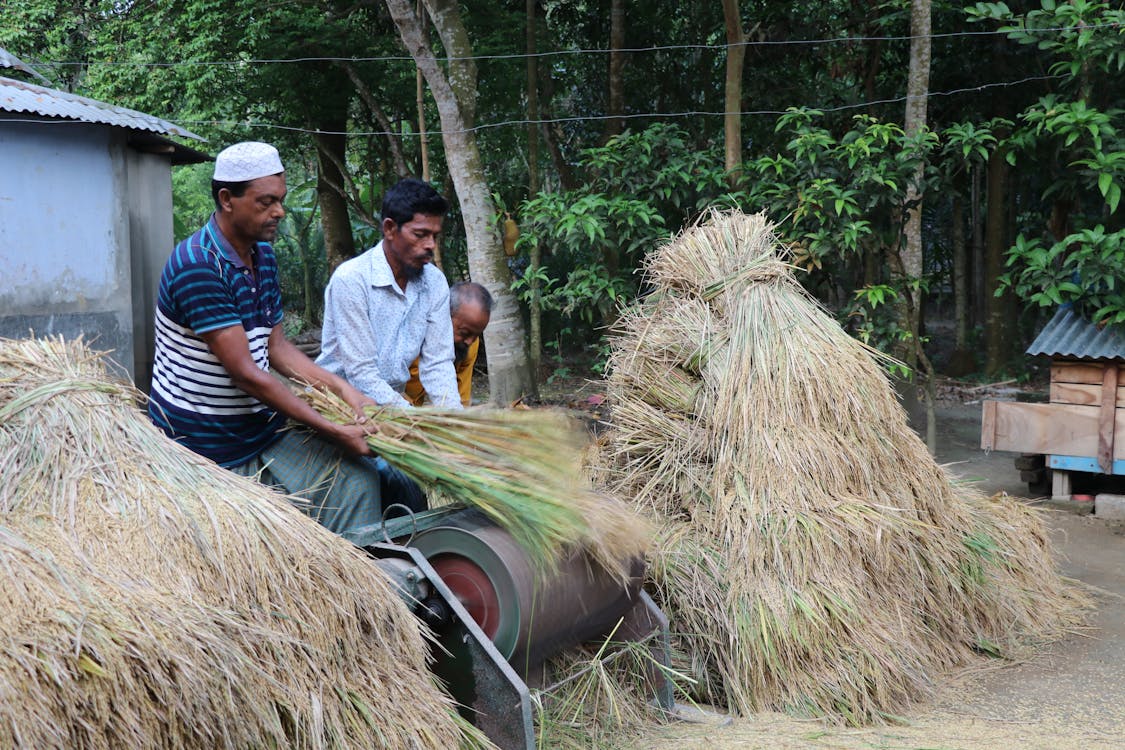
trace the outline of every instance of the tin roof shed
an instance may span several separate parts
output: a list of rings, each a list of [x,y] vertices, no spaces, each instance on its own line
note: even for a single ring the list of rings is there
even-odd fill
[[[26,115],[37,120],[53,120],[102,124],[134,131],[129,144],[143,151],[168,153],[174,164],[194,163],[209,160],[210,156],[164,137],[170,134],[203,142],[201,137],[171,122],[133,110],[109,104],[86,97],[0,76],[0,113],[8,113],[10,121],[17,115]]]
[[[168,136],[203,141],[199,136],[166,120],[129,109],[12,78],[0,77],[0,269],[0,337],[59,335],[69,338],[81,336],[109,354],[145,390],[151,375],[154,301],[160,271],[173,246],[171,166],[211,160],[211,156],[175,141]],[[0,69],[33,71],[0,49]]]
[[[1026,351],[1031,355],[1045,355],[1055,358],[1090,360],[1116,360],[1125,361],[1125,326],[1105,326],[1100,328],[1079,314],[1068,304],[1059,309],[1035,339]]]
[[[45,84],[50,84],[49,80],[34,69],[4,49],[0,47],[0,67],[14,69],[28,74],[39,80]]]

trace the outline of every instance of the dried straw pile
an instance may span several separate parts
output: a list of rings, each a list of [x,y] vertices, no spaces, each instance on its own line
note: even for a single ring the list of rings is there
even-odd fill
[[[600,459],[602,481],[658,520],[663,529],[650,571],[652,584],[691,662],[696,697],[743,714],[770,708],[858,723],[888,717],[927,693],[938,674],[983,652],[1007,651],[1035,639],[1052,637],[1072,622],[1075,600],[1056,572],[1041,522],[1023,506],[954,486],[909,426],[874,353],[852,338],[804,292],[778,256],[771,226],[763,216],[716,212],[654,252],[647,271],[656,291],[625,316],[611,361],[609,389],[614,425]]]
[[[382,573],[355,548],[313,523],[279,496],[191,454],[156,432],[136,406],[137,392],[108,378],[98,358],[78,343],[0,340],[0,612],[0,747],[267,748],[456,748],[465,730],[426,669],[427,648],[416,621],[401,604]]]

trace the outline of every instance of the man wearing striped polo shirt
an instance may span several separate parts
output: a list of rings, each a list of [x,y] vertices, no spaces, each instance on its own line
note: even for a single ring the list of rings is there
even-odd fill
[[[175,248],[162,273],[157,300],[154,372],[148,411],[152,421],[177,442],[239,474],[249,476],[310,501],[303,510],[333,531],[343,534],[380,519],[379,475],[361,425],[338,425],[328,421],[270,374],[271,367],[286,377],[330,388],[353,407],[361,423],[363,406],[374,403],[342,378],[317,366],[284,336],[277,264],[270,242],[276,238],[287,190],[283,167],[276,149],[266,143],[243,142],[223,150],[216,159],[212,190],[216,209],[206,225]],[[313,430],[284,430],[288,418]]]

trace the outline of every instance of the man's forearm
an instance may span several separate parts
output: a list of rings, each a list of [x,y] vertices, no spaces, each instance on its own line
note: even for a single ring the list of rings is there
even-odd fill
[[[334,439],[339,431],[338,425],[326,419],[308,404],[295,395],[286,385],[268,373],[256,369],[241,376],[232,374],[232,383],[243,391],[289,418],[302,423],[330,438]]]
[[[326,388],[341,396],[346,385],[344,379],[320,367],[291,342],[282,336],[277,339],[271,336],[270,349],[270,365],[285,377],[304,383]]]
[[[245,393],[289,418],[305,424],[324,436],[341,444],[350,452],[359,455],[367,455],[371,452],[365,441],[362,427],[338,425],[325,418],[309,405],[292,393],[288,387],[257,364],[251,355],[245,331],[239,324],[206,332],[202,336],[229,376],[233,385]],[[277,346],[279,356],[276,362],[281,373],[293,373],[299,362],[287,349],[279,325],[270,334],[270,365],[275,364],[273,347],[279,336],[284,342]],[[290,343],[290,347],[307,361],[306,357]]]

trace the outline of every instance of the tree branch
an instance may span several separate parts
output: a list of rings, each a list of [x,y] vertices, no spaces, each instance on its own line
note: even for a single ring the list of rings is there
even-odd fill
[[[391,122],[376,100],[371,91],[350,62],[344,61],[336,63],[345,70],[355,87],[360,98],[372,113],[386,133],[397,176],[406,177],[410,175],[402,149],[401,138],[396,135]]]

